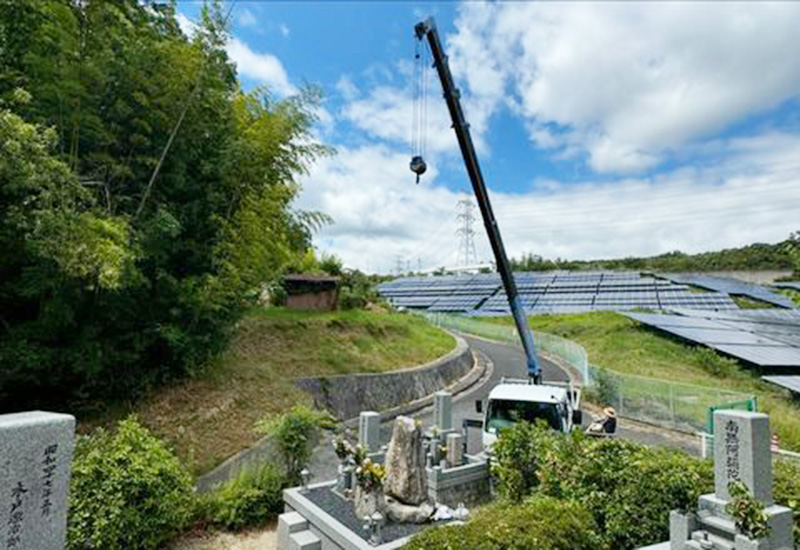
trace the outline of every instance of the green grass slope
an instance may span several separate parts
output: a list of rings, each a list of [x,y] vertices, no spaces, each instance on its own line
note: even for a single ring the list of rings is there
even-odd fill
[[[203,376],[158,390],[139,404],[118,407],[103,417],[82,423],[81,430],[86,432],[99,424],[108,424],[132,412],[136,413],[144,424],[170,443],[196,473],[207,471],[231,455],[253,444],[258,439],[253,430],[254,422],[265,415],[285,411],[296,403],[306,401],[307,396],[293,387],[291,379],[302,376],[364,372],[382,372],[428,362],[453,350],[455,343],[452,337],[416,316],[382,311],[352,311],[330,312],[295,311],[278,308],[259,308],[251,311],[241,323],[227,352]]]

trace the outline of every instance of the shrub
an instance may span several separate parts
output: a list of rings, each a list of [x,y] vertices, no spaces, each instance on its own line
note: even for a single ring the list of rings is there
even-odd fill
[[[793,509],[794,517],[794,530],[795,546],[800,549],[800,464],[786,460],[777,460],[774,464],[774,499],[777,504],[789,507]]]
[[[591,401],[601,405],[615,405],[619,400],[619,383],[611,372],[602,367],[592,368],[592,377],[593,385],[588,388],[586,397]]]
[[[767,537],[770,533],[769,518],[766,513],[764,504],[755,498],[743,482],[739,481],[729,483],[728,488],[732,499],[726,506],[726,512],[733,516],[737,531],[751,539],[759,539]]]
[[[261,525],[274,518],[283,511],[282,490],[287,487],[287,479],[273,464],[264,464],[258,467],[242,470],[237,477],[202,498],[202,510],[201,517],[210,524],[234,530]]]
[[[560,500],[539,495],[529,499],[520,505],[510,505],[506,503],[497,503],[478,510],[473,518],[463,525],[432,528],[414,537],[404,548],[411,550],[450,550],[459,549],[482,550],[593,550],[597,547],[594,532],[595,528],[590,514],[574,502]]]
[[[711,464],[677,452],[648,448],[642,445],[618,439],[591,439],[579,432],[567,435],[559,434],[543,427],[520,423],[504,431],[496,444],[493,471],[499,481],[499,492],[510,500],[518,501],[534,491],[544,495],[575,501],[590,513],[600,533],[598,548],[626,550],[668,538],[668,511],[675,509],[688,510],[696,506],[698,495],[714,490]]]
[[[296,484],[300,482],[300,473],[307,464],[311,456],[314,442],[318,439],[320,428],[329,429],[335,427],[335,420],[329,413],[315,410],[304,405],[295,405],[289,412],[262,420],[257,423],[256,430],[260,433],[270,436],[275,443],[282,460],[289,483]]]
[[[120,422],[114,435],[99,429],[90,437],[80,440],[73,464],[69,501],[68,546],[70,550],[98,549],[107,550],[153,550],[158,548],[173,535],[186,527],[191,520],[194,508],[194,491],[191,477],[171,451],[158,439],[138,423],[134,416]]]

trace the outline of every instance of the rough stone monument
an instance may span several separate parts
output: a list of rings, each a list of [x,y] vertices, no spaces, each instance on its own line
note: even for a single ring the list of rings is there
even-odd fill
[[[35,411],[0,415],[0,546],[4,550],[64,550],[66,542],[67,497],[70,477],[70,467],[74,446],[75,418],[69,415]]]
[[[427,484],[422,429],[410,417],[398,416],[394,423],[392,438],[389,445],[384,464],[385,468],[384,489],[387,495],[409,505],[417,505],[427,500]]]
[[[669,550],[698,550],[703,549],[726,550],[791,550],[793,546],[791,509],[774,505],[772,490],[773,482],[769,419],[767,414],[728,410],[719,410],[714,412],[714,455],[715,493],[701,496],[697,513],[685,514],[671,512]],[[737,481],[744,483],[753,496],[764,504],[770,528],[770,535],[764,539],[752,540],[737,531],[733,518],[727,513],[726,508],[731,499],[728,488],[730,483]]]
[[[358,439],[360,444],[370,453],[378,452],[380,449],[380,414],[372,411],[365,411],[360,413],[359,420],[359,428]]]

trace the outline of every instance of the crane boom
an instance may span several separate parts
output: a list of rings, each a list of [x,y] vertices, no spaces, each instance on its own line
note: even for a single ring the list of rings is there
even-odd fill
[[[469,130],[469,126],[465,119],[459,98],[459,92],[455,86],[433,18],[429,18],[415,25],[415,34],[418,41],[427,38],[436,69],[441,82],[451,119],[479,207],[514,319],[526,356],[529,376],[535,384],[541,383],[541,373],[538,363],[533,339],[509,264],[497,222],[492,209]]]

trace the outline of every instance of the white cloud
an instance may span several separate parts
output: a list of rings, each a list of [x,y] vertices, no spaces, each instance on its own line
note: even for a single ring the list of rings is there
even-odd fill
[[[180,29],[187,37],[191,38],[194,34],[197,28],[197,24],[182,13],[178,12],[176,14],[176,20]]]
[[[339,92],[346,101],[351,101],[357,98],[360,94],[359,89],[348,75],[342,75],[335,85],[336,90]]]
[[[281,96],[287,96],[296,93],[296,89],[290,82],[287,73],[280,60],[272,54],[255,52],[245,43],[234,37],[229,42],[227,46],[228,55],[236,64],[239,74],[265,84],[273,91]]]
[[[789,52],[800,51],[800,37],[796,23],[800,18],[800,3],[596,3],[498,2],[489,4],[469,2],[462,4],[456,24],[457,32],[448,39],[455,78],[465,80],[477,106],[490,113],[502,104],[511,106],[527,120],[533,142],[545,147],[561,146],[586,152],[591,167],[602,172],[633,172],[657,165],[663,154],[721,130],[748,115],[766,110],[800,94],[800,66]],[[556,125],[562,131],[543,133],[544,124]]]
[[[281,23],[278,28],[281,33],[283,37],[287,38],[290,34],[290,29],[285,23]]]
[[[258,21],[256,17],[251,10],[245,7],[244,9],[240,10],[238,16],[238,20],[239,24],[245,27],[252,27],[257,25]]]
[[[508,252],[513,257],[529,252],[552,258],[589,259],[649,255],[673,251],[698,252],[761,242],[777,242],[798,228],[796,213],[800,207],[797,187],[800,182],[800,135],[772,133],[711,144],[708,149],[724,152],[723,160],[709,160],[703,168],[683,167],[653,178],[631,178],[615,183],[587,181],[582,183],[541,182],[525,194],[492,193],[492,201]],[[326,211],[336,222],[318,235],[315,242],[324,250],[340,255],[347,265],[375,271],[391,272],[399,254],[415,268],[419,257],[423,268],[455,264],[457,244],[455,206],[460,194],[437,185],[435,166],[417,187],[407,167],[408,157],[385,146],[371,146],[358,149],[340,148],[339,155],[316,164],[305,183],[299,207]],[[478,256],[481,260],[492,256],[479,222]]]

